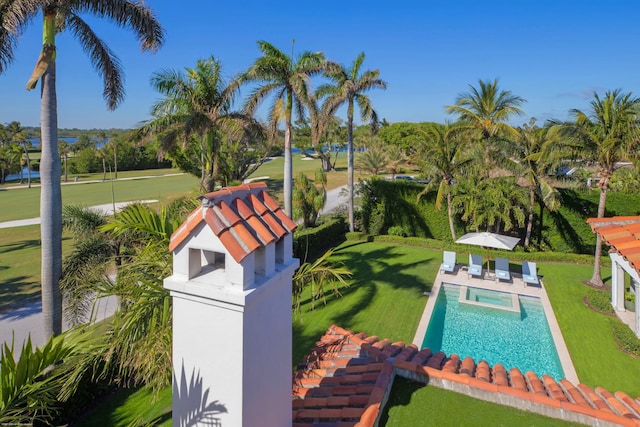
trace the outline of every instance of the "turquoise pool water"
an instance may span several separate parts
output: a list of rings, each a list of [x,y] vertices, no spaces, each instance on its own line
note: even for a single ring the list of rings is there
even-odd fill
[[[456,354],[462,359],[470,355],[477,363],[481,360],[487,361],[492,366],[499,362],[508,369],[516,367],[523,372],[532,371],[539,375],[547,374],[558,380],[565,378],[540,299],[519,295],[520,313],[511,312],[494,308],[465,304],[459,304],[460,286],[447,284],[443,284],[440,289],[422,346],[430,348],[433,352],[442,351],[447,355]],[[486,293],[482,292],[484,298],[489,298]]]

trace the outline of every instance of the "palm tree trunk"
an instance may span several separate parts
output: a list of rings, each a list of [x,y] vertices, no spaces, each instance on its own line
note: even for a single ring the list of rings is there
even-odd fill
[[[540,200],[539,203],[539,224],[538,241],[538,245],[540,246],[542,242],[543,221],[544,211],[544,204],[542,200]]]
[[[117,174],[118,170],[117,165],[117,142],[116,144],[114,140],[114,177],[116,181],[117,179]]]
[[[592,277],[589,281],[590,284],[601,287],[605,285],[601,277],[601,272],[600,263],[602,247],[602,240],[600,235],[596,233],[596,241],[594,261],[594,268]],[[608,185],[609,178],[604,176],[600,184],[600,195],[598,209],[597,218],[604,218]]]
[[[68,182],[68,162],[67,164],[68,158],[66,151],[64,155],[64,159],[65,177],[65,183]]]
[[[532,232],[534,216],[535,194],[535,188],[531,187],[529,189],[529,207],[528,220],[526,234],[524,244],[525,248],[529,246]]]
[[[53,60],[42,78],[41,119],[41,156],[40,165],[41,187],[40,209],[41,225],[41,264],[42,307],[44,326],[44,333],[46,338],[60,334],[62,330],[62,300],[59,285],[62,269],[62,251],[61,247],[62,233],[62,211],[60,178],[61,174],[57,143],[57,116],[56,73],[55,60]]]
[[[457,239],[454,226],[453,215],[453,210],[452,206],[451,195],[449,191],[447,194],[447,205],[448,217],[451,234],[453,241],[456,241]]]
[[[31,186],[31,168],[30,159],[26,145],[25,146],[25,153],[27,165],[27,177],[28,187],[30,190]]]
[[[347,149],[348,163],[348,211],[349,229],[351,233],[355,230],[354,223],[354,157],[353,134],[353,112],[354,106],[353,101],[351,98],[349,101],[347,115],[348,113],[348,145]]]
[[[102,160],[103,168],[103,182],[106,181],[106,158],[103,154]]]

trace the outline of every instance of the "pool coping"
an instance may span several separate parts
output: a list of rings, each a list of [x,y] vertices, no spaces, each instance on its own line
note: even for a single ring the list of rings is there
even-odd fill
[[[580,382],[576,372],[546,291],[542,279],[539,286],[526,286],[522,278],[512,273],[512,279],[509,283],[481,278],[469,278],[466,272],[459,268],[452,275],[439,271],[434,281],[431,291],[424,294],[429,297],[412,343],[421,348],[436,301],[438,293],[443,283],[449,283],[461,286],[467,286],[539,298],[542,304],[548,324],[558,355],[566,379],[576,384]]]

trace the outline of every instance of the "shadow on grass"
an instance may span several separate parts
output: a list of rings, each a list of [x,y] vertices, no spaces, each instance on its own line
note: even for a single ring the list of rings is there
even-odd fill
[[[11,318],[22,318],[40,310],[40,307],[33,306],[40,301],[40,288],[30,281],[28,276],[19,276],[8,279],[4,282],[0,282],[0,319],[6,319],[9,313]],[[4,265],[2,268],[5,269]]]
[[[0,254],[14,251],[27,249],[41,246],[40,245],[40,240],[36,239],[31,239],[29,240],[23,240],[18,242],[14,242],[3,245],[0,248]]]
[[[425,384],[416,382],[397,376],[396,375],[389,398],[389,399],[382,412],[379,425],[386,425],[389,420],[389,411],[395,407],[404,406],[402,407],[410,405],[413,393],[425,387]]]

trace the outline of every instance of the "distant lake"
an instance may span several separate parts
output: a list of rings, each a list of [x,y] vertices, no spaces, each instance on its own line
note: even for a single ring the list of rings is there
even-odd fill
[[[77,137],[59,137],[58,140],[62,140],[68,142],[69,144],[73,144],[77,141]],[[30,138],[29,140],[31,143],[33,148],[39,148],[40,146],[40,138]],[[95,146],[100,149],[109,139],[107,138],[104,142],[101,142]],[[96,141],[96,138],[89,138],[89,140]]]
[[[18,174],[10,174],[5,176],[5,180],[6,182],[13,181],[19,181],[21,178],[20,173],[16,173]],[[27,182],[28,178],[29,171],[27,167],[24,167],[22,172],[23,174],[23,178],[25,183]],[[40,175],[38,171],[31,171],[30,173],[31,179],[39,179]]]

